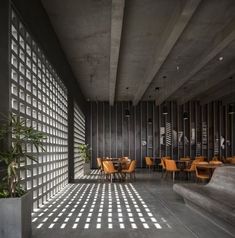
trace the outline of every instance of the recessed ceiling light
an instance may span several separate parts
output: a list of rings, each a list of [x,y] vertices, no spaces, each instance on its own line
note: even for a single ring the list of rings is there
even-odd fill
[[[222,61],[223,59],[222,55],[220,58],[219,56],[219,61]]]

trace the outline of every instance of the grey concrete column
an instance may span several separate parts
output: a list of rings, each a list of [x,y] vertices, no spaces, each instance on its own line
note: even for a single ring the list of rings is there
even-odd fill
[[[9,61],[10,63],[9,56],[9,30],[10,8],[10,4],[9,0],[2,0],[1,2],[0,13],[0,124],[4,123],[5,119],[9,116],[10,106],[10,82]],[[0,149],[7,148],[10,143],[9,142],[9,138],[7,138],[5,142],[0,145]],[[0,174],[4,176],[4,164],[0,164]]]

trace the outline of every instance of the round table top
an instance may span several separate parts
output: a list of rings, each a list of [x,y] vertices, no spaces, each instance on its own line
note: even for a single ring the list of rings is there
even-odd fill
[[[208,168],[213,169],[223,165],[224,164],[196,164],[196,167],[204,168]]]

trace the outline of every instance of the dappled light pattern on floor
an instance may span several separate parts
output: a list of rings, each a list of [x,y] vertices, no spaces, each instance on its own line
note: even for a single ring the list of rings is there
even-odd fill
[[[153,229],[157,230],[168,229],[172,229],[166,220],[159,214],[154,214],[135,187],[132,183],[120,184],[111,184],[101,183],[99,184],[70,184],[61,192],[42,207],[33,213],[33,223],[35,229],[140,229]]]
[[[93,171],[92,169],[89,175],[81,175],[77,177],[77,179],[82,180],[98,180],[104,178],[104,174],[102,177],[100,171],[98,169],[94,169]]]

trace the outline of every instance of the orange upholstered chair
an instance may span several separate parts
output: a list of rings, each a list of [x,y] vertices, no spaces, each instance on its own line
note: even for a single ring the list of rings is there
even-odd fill
[[[102,162],[103,166],[104,172],[107,178],[108,177],[109,177],[111,181],[112,182],[114,175],[114,174],[118,172],[114,167],[113,162],[111,161],[104,161]]]
[[[122,172],[126,177],[126,174],[130,174],[130,179],[131,179],[133,174],[134,178],[135,178],[135,174],[136,164],[136,160],[132,160],[128,169],[123,169]]]
[[[165,158],[167,157],[162,157],[161,159],[161,163],[159,164],[162,168],[162,176],[161,176],[162,178],[165,173],[166,171]],[[169,157],[169,159],[170,159],[170,158]]]
[[[175,178],[175,173],[180,171],[180,169],[178,169],[174,160],[165,159],[166,171],[167,175],[168,173],[172,173],[173,177],[173,183]]]
[[[101,179],[104,171],[102,162],[102,158],[97,157],[97,166],[99,170],[99,172],[101,176]]]
[[[145,157],[146,167],[150,168],[149,169],[149,173],[150,171],[150,169],[154,166],[153,159],[150,157]]]
[[[209,180],[210,176],[209,169],[206,168],[202,168],[198,166],[197,165],[206,165],[209,163],[207,162],[198,162],[197,164],[196,162],[196,175],[197,181],[200,180]]]
[[[128,157],[123,157],[119,159],[119,160],[121,164],[122,169],[128,169],[130,165],[131,161]]]
[[[200,162],[202,162],[206,159],[205,158],[204,156],[196,156],[195,159],[196,160]]]
[[[199,161],[200,163],[200,159],[197,159],[193,160],[189,168],[184,169],[184,170],[187,174],[188,180],[190,176],[188,175],[192,175],[191,174],[196,172],[196,165]]]
[[[212,160],[208,163],[210,164],[217,165],[222,165],[224,163],[222,161],[216,160]]]

